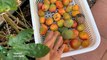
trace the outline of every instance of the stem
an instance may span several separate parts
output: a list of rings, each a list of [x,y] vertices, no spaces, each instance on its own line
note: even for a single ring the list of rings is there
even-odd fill
[[[11,19],[6,15],[8,14],[3,14],[3,16],[7,23],[11,25],[11,27],[15,29],[18,34],[19,32],[19,31],[16,24],[11,20],[13,19]]]
[[[27,21],[25,18],[23,13],[20,7],[19,6],[19,10],[21,14],[21,16],[26,24],[27,25],[28,24],[31,28],[31,26]]]
[[[1,38],[5,38],[5,36],[1,34],[0,35]]]
[[[17,18],[8,12],[7,13],[12,19],[20,21],[19,22],[19,24],[27,28],[29,27],[27,26],[21,21]]]

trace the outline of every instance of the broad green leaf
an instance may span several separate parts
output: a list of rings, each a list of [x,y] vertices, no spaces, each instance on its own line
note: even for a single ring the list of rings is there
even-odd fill
[[[13,49],[14,50],[10,50],[7,55],[6,60],[28,60],[24,54],[19,51],[17,51]]]
[[[16,10],[17,8],[17,2],[16,1],[18,0],[0,0],[0,13],[1,13],[11,10]]]
[[[22,45],[18,45],[13,48],[14,49],[21,52],[26,55],[32,57],[39,57],[37,58],[45,56],[50,50],[48,47],[42,44],[29,43],[31,44]]]
[[[14,46],[16,43],[18,45],[19,43],[19,45],[24,43],[28,41],[30,41],[31,37],[32,39],[33,30],[31,29],[26,29],[22,31],[16,36],[10,36],[9,38],[9,42],[7,43],[11,46]]]

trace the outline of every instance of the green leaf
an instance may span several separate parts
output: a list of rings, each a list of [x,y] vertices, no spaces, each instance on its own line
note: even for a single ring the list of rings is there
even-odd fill
[[[11,46],[14,46],[16,43],[18,45],[19,43],[19,45],[24,43],[28,41],[30,41],[31,37],[32,39],[33,30],[31,29],[26,29],[22,31],[16,36],[10,36],[9,38],[9,42],[7,43]]]
[[[17,0],[0,0],[0,13],[1,13],[11,10],[16,10],[17,8]]]
[[[22,45],[18,45],[13,48],[14,49],[21,52],[26,55],[31,57],[35,57],[39,58],[45,56],[50,50],[48,47],[42,44],[29,43],[31,44]]]
[[[6,60],[28,60],[26,56],[19,51],[17,51],[13,49],[14,50],[10,50],[7,55]]]
[[[7,51],[4,47],[0,46],[0,60],[5,60],[7,52]]]

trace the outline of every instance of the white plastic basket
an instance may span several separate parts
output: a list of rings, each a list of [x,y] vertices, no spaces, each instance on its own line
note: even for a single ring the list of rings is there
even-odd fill
[[[95,50],[99,45],[100,43],[100,38],[101,40],[100,35],[99,33],[96,25],[93,17],[90,9],[88,4],[86,0],[74,0],[74,3],[78,4],[80,7],[81,11],[84,15],[85,16],[85,20],[83,22],[86,26],[85,32],[86,31],[89,33],[91,42],[90,46],[86,48],[82,48],[77,50],[70,51],[65,53],[63,53],[61,57],[65,57],[79,54],[91,51]],[[36,0],[30,0],[30,5],[31,11],[32,21],[34,32],[35,43],[41,43],[42,42],[39,32],[40,25],[39,21],[39,17],[37,11],[38,11],[37,8],[36,4]]]

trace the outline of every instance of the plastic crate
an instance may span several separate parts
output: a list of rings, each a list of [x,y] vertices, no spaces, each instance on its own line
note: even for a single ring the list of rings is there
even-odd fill
[[[86,48],[81,48],[77,50],[73,50],[65,53],[63,53],[61,57],[66,57],[79,54],[84,53],[95,50],[99,45],[100,43],[100,39],[101,41],[100,35],[95,22],[92,14],[88,4],[86,0],[74,0],[73,3],[74,5],[75,3],[78,4],[80,7],[81,11],[85,17],[85,20],[81,20],[80,22],[83,22],[86,26],[86,27],[85,31],[89,33],[91,42],[90,46]],[[42,40],[40,35],[39,32],[40,25],[39,20],[38,11],[36,3],[36,0],[30,0],[30,5],[31,11],[32,21],[34,32],[35,43],[42,43]]]

